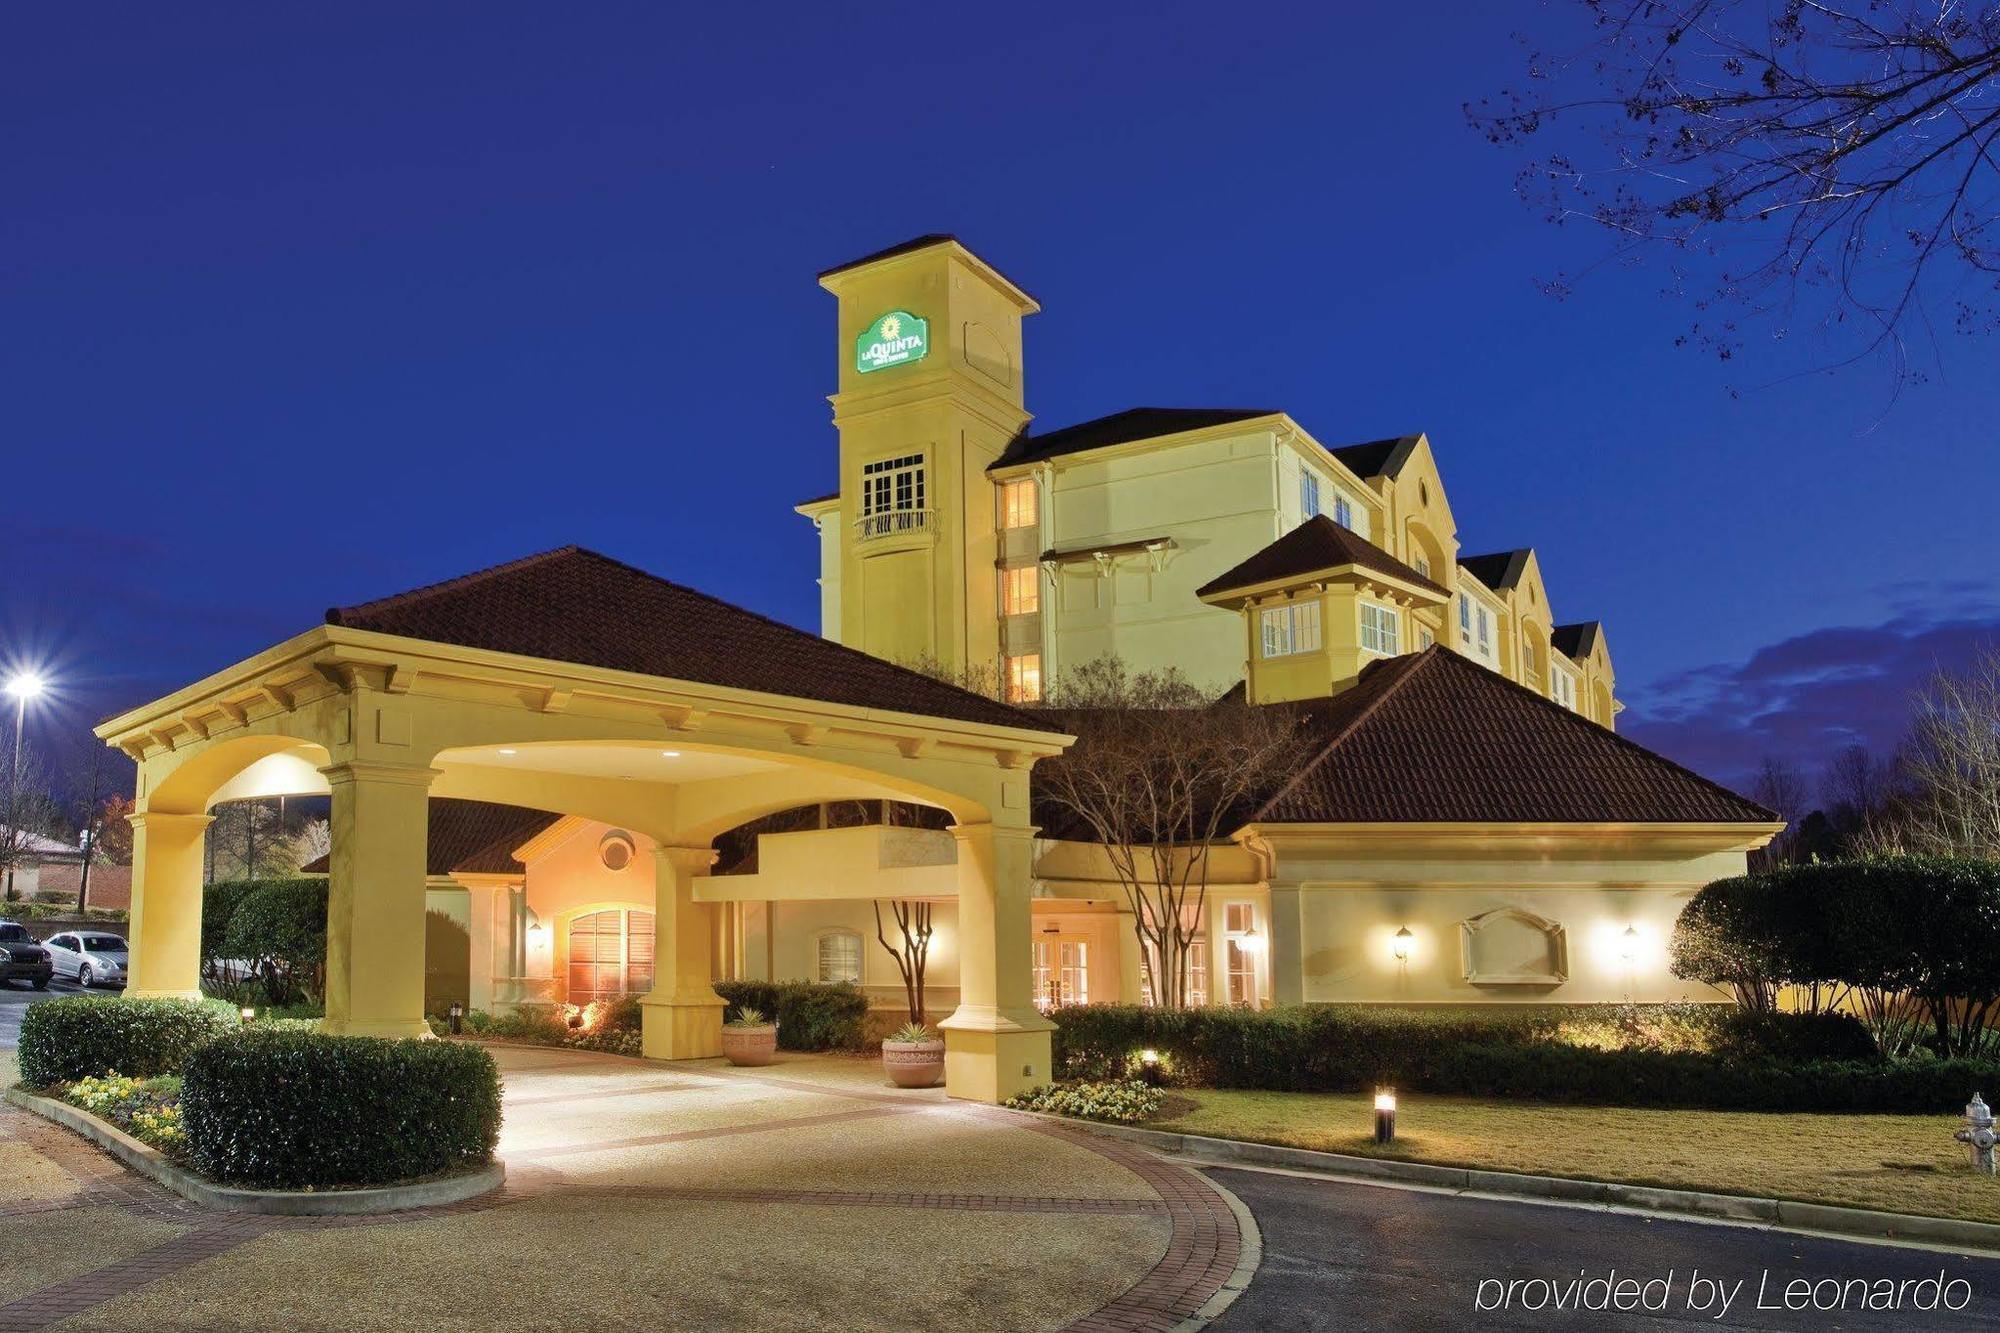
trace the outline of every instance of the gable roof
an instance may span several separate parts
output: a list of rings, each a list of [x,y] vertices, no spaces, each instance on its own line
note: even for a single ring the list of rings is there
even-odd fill
[[[552,813],[503,804],[464,799],[432,797],[428,809],[427,875],[444,876],[456,871],[501,874],[520,873],[524,868],[511,852],[562,817]],[[301,867],[302,874],[323,874],[329,871],[330,857],[323,856]]]
[[[1507,591],[1516,586],[1524,573],[1532,547],[1472,556],[1459,556],[1458,566],[1470,574],[1488,589],[1497,592]]]
[[[850,706],[1037,731],[1058,730],[1047,720],[816,636],[583,548],[568,546],[379,600],[327,611],[327,624],[448,644]]]
[[[1551,630],[1551,642],[1554,649],[1574,660],[1581,660],[1589,656],[1601,638],[1602,626],[1600,621],[1592,620],[1572,624],[1556,626]]]
[[[1015,437],[988,470],[1084,452],[1092,449],[1276,415],[1276,409],[1182,408],[1137,407],[1049,432],[1030,434],[1025,431]]]
[[[1359,444],[1332,448],[1327,451],[1346,466],[1357,476],[1365,479],[1377,476],[1396,477],[1412,453],[1421,436],[1413,434]]]
[[[1365,669],[1354,687],[1332,699],[1301,706],[1327,742],[1250,816],[1249,822],[1292,823],[1773,823],[1778,816],[1741,796],[1585,719],[1438,644],[1417,654],[1377,661]]]
[[[1233,590],[1352,564],[1446,595],[1445,588],[1323,514],[1310,519],[1196,590],[1202,598]]]

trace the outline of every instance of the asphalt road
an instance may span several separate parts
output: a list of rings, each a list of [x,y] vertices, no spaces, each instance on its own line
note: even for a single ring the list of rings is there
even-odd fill
[[[29,1005],[57,995],[82,993],[82,989],[69,981],[53,980],[47,990],[35,991],[26,982],[0,982],[0,1050],[11,1050],[17,1046],[21,1021]],[[117,994],[115,990],[93,988],[90,994],[103,995]]]
[[[1222,1330],[1487,1329],[1659,1329],[2000,1328],[2000,1260],[1586,1209],[1463,1197],[1221,1168],[1208,1173],[1250,1207],[1262,1230],[1263,1262],[1252,1283],[1217,1323]],[[1936,1279],[1942,1271],[1957,1312],[1915,1308],[1931,1297],[1929,1287],[1895,1287],[1907,1280]],[[1901,1308],[1867,1310],[1866,1297],[1883,1298],[1885,1287],[1901,1291]],[[1787,1285],[1805,1282],[1805,1309],[1783,1309]],[[1644,1308],[1602,1308],[1613,1291],[1644,1300]],[[1715,1281],[1732,1296],[1724,1314]],[[1614,1271],[1623,1288],[1603,1282]],[[1579,1297],[1597,1304],[1579,1311]]]

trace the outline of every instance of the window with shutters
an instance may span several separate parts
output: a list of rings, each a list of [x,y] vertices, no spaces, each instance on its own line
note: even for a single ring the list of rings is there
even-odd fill
[[[845,982],[859,984],[862,974],[862,939],[857,932],[840,930],[822,932],[818,938],[816,979],[823,983]]]
[[[654,915],[648,911],[610,909],[573,917],[567,932],[567,1001],[576,1005],[651,991],[654,971]]]

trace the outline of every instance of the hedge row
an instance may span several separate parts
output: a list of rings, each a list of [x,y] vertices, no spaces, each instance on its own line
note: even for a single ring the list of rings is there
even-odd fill
[[[1143,1048],[1160,1051],[1173,1081],[1193,1086],[1288,1091],[1355,1092],[1382,1085],[1440,1094],[1624,1106],[1779,1111],[1947,1112],[1960,1110],[1975,1090],[2000,1085],[2000,1064],[1972,1061],[1882,1061],[1858,1023],[1841,1015],[1746,1015],[1721,1007],[1648,1006],[1600,1011],[1406,1011],[1325,1005],[1268,1011],[1213,1009],[1165,1011],[1123,1006],[1084,1006],[1057,1010],[1056,1063],[1059,1076],[1086,1080],[1126,1076]]]
[[[44,1087],[114,1072],[136,1078],[178,1073],[197,1049],[239,1026],[232,1010],[202,1001],[73,996],[51,999],[26,1008],[18,1043],[21,1080],[31,1087]]]
[[[867,996],[855,985],[844,983],[775,982],[726,980],[714,982],[714,988],[728,1003],[724,1021],[735,1018],[743,1008],[755,1009],[778,1024],[778,1045],[785,1050],[807,1051],[856,1048],[862,1044],[862,1027],[869,1008]]]
[[[490,1160],[501,1122],[500,1077],[489,1053],[466,1043],[330,1036],[320,1033],[249,1028],[200,1048],[185,1067],[181,1104],[190,1163],[197,1171],[220,1181],[270,1188],[321,1188],[376,1185],[438,1174]]]

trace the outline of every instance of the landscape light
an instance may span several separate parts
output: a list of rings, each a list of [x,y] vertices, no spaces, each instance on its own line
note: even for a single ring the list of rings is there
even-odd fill
[[[1140,1051],[1141,1081],[1150,1086],[1159,1086],[1161,1074],[1160,1065],[1160,1054],[1156,1049],[1147,1048]]]
[[[240,1019],[244,1024],[248,1024],[255,1020],[255,1011],[253,1007],[245,1006],[239,1010]]]
[[[1385,1144],[1394,1140],[1397,1103],[1393,1089],[1377,1089],[1374,1098],[1374,1141],[1379,1144]]]
[[[1410,956],[1414,939],[1413,934],[1406,925],[1398,929],[1393,938],[1392,946],[1395,958],[1400,962],[1406,962]]]
[[[448,1012],[450,1033],[455,1036],[462,1034],[463,1022],[465,1007],[462,1002],[454,1001],[450,1004]]]

